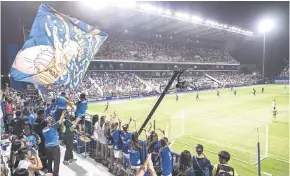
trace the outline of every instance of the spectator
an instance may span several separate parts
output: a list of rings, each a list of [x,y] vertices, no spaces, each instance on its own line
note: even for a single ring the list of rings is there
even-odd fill
[[[43,130],[43,135],[45,139],[45,144],[47,156],[48,164],[48,172],[53,173],[54,176],[59,176],[60,155],[60,151],[58,139],[58,134],[57,130],[62,122],[64,118],[65,111],[62,112],[64,112],[61,116],[59,121],[58,121],[53,124],[53,120],[50,116],[44,125],[45,128]],[[52,168],[52,161],[54,165],[54,166],[53,170]]]
[[[13,119],[13,113],[14,109],[13,102],[12,98],[9,98],[8,100],[8,104],[7,102],[5,110],[6,116],[6,125],[5,129],[6,133],[8,133],[12,127],[11,128],[11,123]]]
[[[43,168],[42,163],[36,151],[34,151],[35,153],[34,159],[32,164],[31,159],[32,156],[31,153],[28,149],[27,147],[23,147],[18,150],[18,155],[17,153],[16,160],[14,166],[14,168],[19,169],[27,169],[29,173],[29,175],[33,175],[35,171],[38,171]]]
[[[185,150],[181,153],[179,160],[178,165],[176,168],[174,174],[173,172],[173,176],[195,176],[195,172],[192,166],[192,160],[191,153],[189,151]]]
[[[25,123],[25,122],[21,115],[22,115],[21,111],[17,110],[15,114],[16,116],[12,121],[11,123],[12,127],[12,134],[13,134],[19,137],[20,138],[23,134],[23,126]]]
[[[62,127],[63,141],[66,146],[66,149],[63,163],[66,165],[68,165],[73,162],[77,160],[73,158],[73,145],[74,135],[74,131],[79,121],[83,119],[79,118],[77,118],[76,121],[72,122],[70,119],[68,112],[64,111],[63,110],[64,114],[64,119],[62,125]],[[61,123],[60,121],[59,123]]]
[[[105,124],[105,116],[102,116],[99,123],[97,123],[97,125],[96,130],[99,142],[101,147],[100,146],[101,150],[100,153],[100,157],[102,161],[102,164],[106,165],[107,161],[106,160],[107,153],[105,152],[107,151],[106,146],[106,139],[104,130]]]
[[[37,117],[37,109],[32,109],[34,110],[30,109],[30,113],[31,112],[29,116],[28,117],[28,123],[33,126],[34,122]]]
[[[210,161],[208,160],[203,152],[204,148],[201,144],[198,144],[196,147],[196,154],[197,155],[193,156],[193,167],[195,171],[195,175],[198,176],[208,176],[210,175],[211,165]]]
[[[144,150],[142,146],[143,146],[143,143],[140,139],[139,141],[139,136],[137,132],[133,132],[131,137],[130,152],[130,162],[131,168],[135,174],[139,173],[144,161],[143,154]]]
[[[79,130],[80,132],[84,132],[84,128],[85,128],[84,126],[86,113],[87,107],[87,101],[86,96],[83,92],[80,96],[80,101],[77,102],[76,105],[75,118],[79,118],[82,120],[79,120]]]
[[[39,136],[41,141],[39,145],[39,155],[41,159],[43,166],[43,170],[46,170],[47,168],[47,158],[45,146],[45,142],[46,142],[43,134],[43,130],[46,126],[45,118],[45,114],[43,109],[39,109],[37,112],[37,117],[34,122],[33,127],[33,129],[38,136]]]
[[[160,140],[161,149],[160,150],[160,160],[162,172],[162,176],[171,176],[172,174],[173,167],[172,164],[172,156],[171,151],[169,147],[170,143],[169,143],[167,138],[165,137]]]
[[[213,176],[238,176],[238,174],[235,169],[228,165],[228,161],[230,160],[230,154],[226,151],[221,151],[221,153],[220,151],[218,155],[219,157],[219,164],[214,165],[213,172]]]

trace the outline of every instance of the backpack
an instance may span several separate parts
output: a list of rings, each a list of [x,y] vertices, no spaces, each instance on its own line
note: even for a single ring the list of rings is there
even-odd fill
[[[215,176],[234,176],[234,169],[232,167],[220,164],[219,163],[217,169],[216,173],[217,175]],[[232,174],[229,173],[232,172]]]
[[[8,104],[10,103],[7,104],[5,110],[6,108],[6,113],[8,114],[12,114],[13,113],[13,109],[12,104]]]

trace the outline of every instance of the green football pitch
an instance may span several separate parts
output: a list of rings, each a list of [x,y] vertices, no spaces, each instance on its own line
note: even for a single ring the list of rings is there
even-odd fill
[[[170,140],[175,140],[172,151],[179,153],[183,150],[187,149],[194,154],[196,144],[203,144],[205,149],[205,154],[213,164],[219,163],[217,153],[222,150],[230,152],[231,156],[230,165],[234,167],[241,176],[253,176],[257,175],[257,142],[259,138],[261,149],[261,169],[264,175],[285,176],[289,176],[289,91],[289,86],[284,93],[284,85],[259,85],[257,86],[236,88],[237,92],[236,96],[228,89],[220,90],[220,96],[216,96],[216,91],[203,91],[199,93],[200,100],[196,100],[196,93],[188,93],[180,94],[177,103],[175,95],[166,95],[159,107],[151,119],[156,121],[156,128],[167,129]],[[108,112],[104,113],[105,106],[105,102],[101,103],[90,104],[88,112],[91,114],[95,113],[108,116],[114,112],[116,112],[118,118],[125,122],[131,117],[136,120],[137,130],[139,129],[155,103],[158,97],[151,97],[142,99],[114,101],[110,103]],[[272,121],[272,101],[276,99],[276,106],[278,111],[277,120],[274,124]],[[256,96],[253,95],[253,87],[257,90]],[[260,92],[262,87],[266,88],[263,94]],[[131,128],[133,131],[133,124]]]

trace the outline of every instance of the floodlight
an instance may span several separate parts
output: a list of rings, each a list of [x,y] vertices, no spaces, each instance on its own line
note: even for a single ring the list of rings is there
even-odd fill
[[[266,19],[262,20],[259,24],[259,31],[262,33],[266,33],[268,32],[273,28],[274,24],[272,20],[270,19]]]

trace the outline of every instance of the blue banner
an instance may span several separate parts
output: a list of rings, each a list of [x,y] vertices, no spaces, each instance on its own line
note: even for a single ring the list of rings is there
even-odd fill
[[[85,74],[90,62],[94,57],[100,47],[107,37],[107,34],[83,22],[60,13],[45,4],[41,4],[35,18],[28,38],[21,49],[18,53],[11,69],[11,75],[15,80],[20,81],[29,82],[44,86],[55,84],[63,85],[72,89],[78,89]]]

